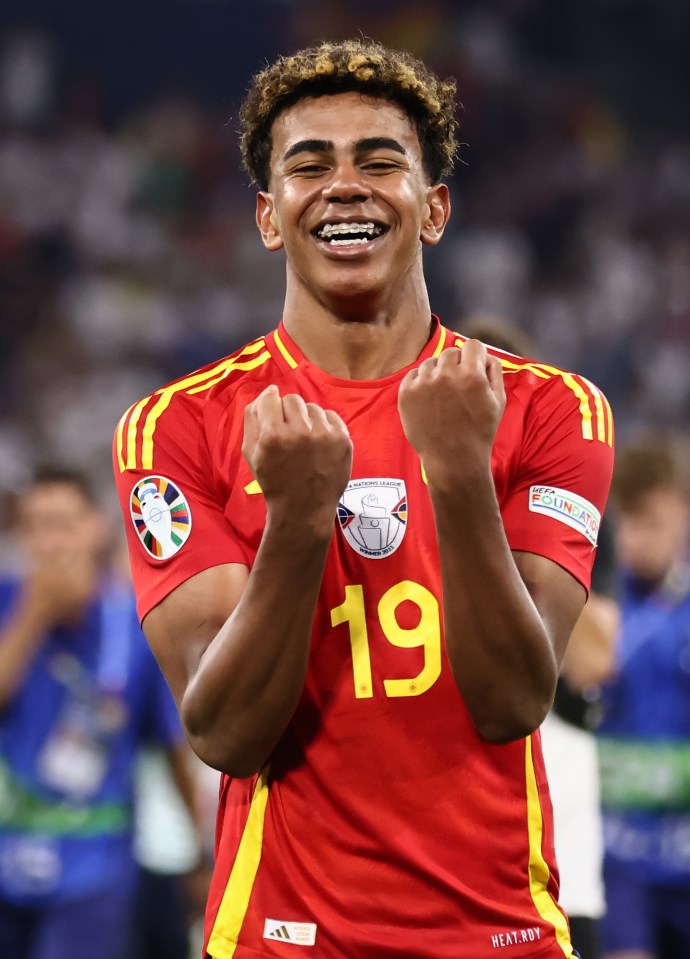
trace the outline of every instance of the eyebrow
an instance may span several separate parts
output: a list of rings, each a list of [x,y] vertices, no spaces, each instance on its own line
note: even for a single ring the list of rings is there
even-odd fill
[[[406,150],[397,140],[387,137],[370,137],[358,140],[354,144],[355,152],[361,153],[379,149],[389,149],[406,157]],[[334,149],[334,141],[317,139],[307,139],[298,141],[287,150],[283,157],[283,162],[302,152],[326,152]]]

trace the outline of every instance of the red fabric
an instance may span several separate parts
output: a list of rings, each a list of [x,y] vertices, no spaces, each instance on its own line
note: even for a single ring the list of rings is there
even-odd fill
[[[266,516],[262,496],[244,491],[253,479],[240,453],[243,408],[270,382],[341,413],[355,442],[352,478],[404,480],[407,502],[391,520],[398,548],[379,559],[360,554],[337,521],[315,618],[308,676],[300,705],[273,756],[261,859],[235,958],[293,956],[295,945],[263,939],[265,919],[318,924],[312,959],[441,959],[475,959],[503,954],[493,938],[517,930],[539,930],[536,940],[507,949],[505,954],[563,958],[552,927],[539,915],[530,893],[524,740],[501,747],[486,744],[476,735],[442,652],[440,675],[422,695],[411,695],[441,645],[434,609],[442,606],[440,573],[432,508],[417,456],[404,437],[397,410],[397,390],[406,370],[381,380],[361,382],[331,378],[306,361],[281,326],[278,337],[296,365],[293,369],[271,334],[265,340],[270,358],[250,371],[234,370],[212,389],[192,395],[179,391],[156,425],[153,473],[169,476],[185,493],[193,516],[192,533],[177,555],[162,562],[148,558],[134,530],[130,534],[130,550],[142,617],[176,585],[216,562],[253,562]],[[585,439],[579,400],[560,375],[539,376],[527,367],[504,375],[509,402],[494,446],[493,471],[510,546],[537,553],[562,565],[587,588],[594,550],[584,535],[559,520],[529,511],[529,488],[546,484],[581,495],[602,512],[613,465],[609,443]],[[223,779],[216,862],[207,915],[207,942],[232,868],[256,781]],[[332,616],[353,586],[361,586],[372,678],[371,696],[357,698],[349,624]],[[557,895],[550,805],[538,734],[533,741],[535,771],[543,815],[542,851],[549,866],[548,893]],[[128,525],[131,485],[147,471],[116,469]],[[462,339],[438,326],[418,361]],[[428,648],[405,648],[391,640],[426,637]],[[407,695],[391,695],[384,682],[405,679]],[[399,633],[417,627],[421,617],[426,633]],[[359,601],[351,596],[348,616]]]

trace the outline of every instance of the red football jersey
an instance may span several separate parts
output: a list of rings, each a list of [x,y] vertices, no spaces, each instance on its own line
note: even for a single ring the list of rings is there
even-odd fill
[[[341,414],[355,444],[352,478],[341,499],[314,622],[309,666],[303,695],[289,727],[260,774],[243,780],[222,777],[214,874],[207,908],[205,948],[213,959],[296,956],[302,946],[313,959],[479,959],[490,956],[571,957],[568,923],[559,907],[551,811],[538,734],[503,746],[488,745],[476,733],[450,672],[444,649],[441,580],[434,516],[419,458],[404,436],[397,408],[398,387],[408,369],[378,380],[356,381],[332,377],[308,362],[282,326],[228,358],[165,387],[126,411],[115,436],[115,462],[141,618],[182,581],[220,562],[252,565],[265,523],[265,502],[241,452],[244,409],[270,382]],[[582,377],[493,350],[503,364],[508,401],[493,449],[493,476],[510,547],[539,554],[561,565],[588,588],[597,530],[612,473],[613,427],[610,409],[603,395]],[[465,339],[437,324],[417,363],[452,346],[462,347]]]

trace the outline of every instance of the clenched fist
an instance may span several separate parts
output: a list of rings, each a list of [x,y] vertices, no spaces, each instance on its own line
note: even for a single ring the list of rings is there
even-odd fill
[[[264,494],[269,510],[284,510],[297,519],[322,522],[332,528],[338,501],[350,478],[352,459],[352,443],[346,425],[337,413],[306,402],[300,396],[293,394],[281,396],[276,385],[270,385],[245,409],[243,453]]]
[[[504,410],[506,400],[500,360],[488,354],[485,346],[477,340],[468,340],[462,349],[448,348],[437,358],[429,358],[407,374],[400,386],[398,403],[402,424],[407,438],[418,454],[430,483],[445,487],[451,487],[489,467],[494,438]]]

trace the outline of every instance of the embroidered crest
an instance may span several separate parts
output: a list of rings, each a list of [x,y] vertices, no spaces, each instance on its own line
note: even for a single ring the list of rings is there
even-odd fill
[[[146,476],[134,486],[130,500],[130,510],[133,523],[138,536],[147,553],[155,559],[160,560],[168,559],[177,553],[188,539],[191,529],[191,513],[185,498],[179,488],[164,476]]]
[[[405,484],[403,480],[388,478],[368,478],[351,481],[346,488],[338,505],[338,520],[345,539],[354,550],[364,557],[378,559],[389,555],[396,551],[405,536],[408,510]]]

